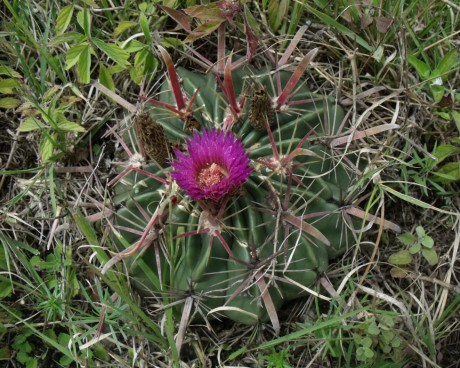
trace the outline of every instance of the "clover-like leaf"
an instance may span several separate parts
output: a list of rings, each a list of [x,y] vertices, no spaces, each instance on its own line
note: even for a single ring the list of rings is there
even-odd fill
[[[412,254],[407,250],[402,250],[398,252],[393,254],[389,256],[389,262],[395,265],[407,265],[411,263],[412,261]]]
[[[417,239],[413,234],[407,233],[406,233],[399,235],[397,238],[399,241],[405,245],[409,245],[407,246],[414,244],[417,240]]]
[[[438,264],[439,260],[438,256],[436,252],[433,248],[423,248],[422,250],[422,254],[429,264],[433,266],[437,264]]]
[[[421,240],[422,245],[426,248],[433,248],[434,244],[434,241],[432,237],[428,236],[424,236]]]

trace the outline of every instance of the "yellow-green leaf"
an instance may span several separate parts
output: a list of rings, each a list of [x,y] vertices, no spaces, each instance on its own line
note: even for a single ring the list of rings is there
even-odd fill
[[[99,72],[99,82],[110,90],[113,91],[115,91],[115,86],[113,81],[112,76],[104,65],[100,65]]]
[[[152,39],[151,37],[149,23],[144,13],[141,13],[139,20],[139,23],[146,39],[147,43],[151,43]]]
[[[130,76],[131,78],[134,82],[135,83],[139,85],[141,84],[144,78],[144,70],[143,66],[134,66],[130,68]]]
[[[0,300],[11,295],[12,291],[12,286],[11,282],[6,281],[2,281],[1,283],[0,281]]]
[[[21,104],[20,100],[15,98],[9,97],[4,98],[0,99],[0,108],[6,109],[10,109],[15,108]]]
[[[87,45],[86,46],[82,51],[79,57],[78,70],[79,80],[81,83],[86,84],[90,82],[91,55],[90,47],[91,46]]]
[[[62,89],[58,86],[53,86],[53,87],[46,91],[43,97],[43,101],[45,102],[51,99],[54,95]]]
[[[19,87],[20,85],[20,81],[16,79],[10,78],[6,79],[0,79],[0,94],[10,94],[14,93],[14,89]]]
[[[91,26],[91,15],[88,10],[84,9],[77,14],[77,21],[80,26],[84,31],[85,35],[89,37],[90,36]]]
[[[452,49],[445,55],[434,70],[432,71],[431,76],[433,78],[441,76],[444,80],[447,78],[449,72],[454,71],[455,69],[459,64],[460,59],[459,56],[458,52],[454,49]]]
[[[408,61],[416,71],[420,78],[424,80],[428,78],[430,75],[430,66],[418,59],[414,56],[413,55],[409,55],[407,59]]]
[[[118,46],[114,44],[107,44],[99,39],[95,38],[91,41],[93,41],[94,45],[104,53],[110,58],[118,64],[125,67],[129,65],[128,61],[127,61],[129,57],[129,53]]]
[[[447,158],[454,155],[460,154],[460,147],[455,146],[448,144],[442,144],[435,148],[433,152],[431,153],[438,159],[437,161],[431,160],[430,159],[430,163],[432,167],[436,165],[438,165]]]
[[[72,122],[65,120],[67,121],[59,122],[57,129],[61,131],[72,132],[85,132],[85,129],[80,125],[76,123]]]
[[[52,38],[48,44],[48,46],[52,47],[53,46],[57,46],[63,43],[69,42],[70,43],[79,43],[86,39],[86,36],[78,32],[68,32],[63,34],[62,34]]]
[[[18,128],[17,131],[20,132],[28,132],[43,128],[46,126],[41,122],[41,121],[34,117],[30,117],[26,119],[25,119]]]
[[[73,15],[74,8],[74,4],[70,4],[62,8],[57,17],[56,24],[56,30],[57,34],[62,34],[67,28],[70,23],[71,19]]]
[[[438,182],[442,184],[447,184],[460,180],[460,162],[450,162],[441,167],[438,171],[434,173],[436,176],[436,182]]]
[[[434,248],[423,248],[422,250],[422,254],[423,256],[431,266],[436,265],[439,261],[439,259],[437,254]]]
[[[86,43],[82,43],[74,46],[69,49],[66,54],[66,70],[70,69],[71,67],[77,63],[82,52],[87,48],[88,44]]]
[[[410,264],[412,260],[412,256],[410,252],[407,250],[402,250],[398,252],[393,254],[389,256],[389,262],[395,265],[405,265]]]
[[[41,156],[43,162],[47,162],[53,155],[54,151],[54,141],[56,137],[55,135],[50,136],[47,134],[43,134],[41,138],[40,144],[40,148],[39,148]]]
[[[125,30],[129,29],[138,25],[138,23],[137,22],[127,21],[121,21],[115,29],[113,33],[113,37],[115,38],[125,31]]]
[[[6,66],[2,65],[0,65],[0,75],[6,75],[13,78],[22,78],[22,77],[19,73],[12,69]]]

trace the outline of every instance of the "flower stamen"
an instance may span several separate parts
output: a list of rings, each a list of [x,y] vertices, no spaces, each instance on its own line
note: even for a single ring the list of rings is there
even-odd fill
[[[225,175],[225,171],[222,167],[215,163],[211,163],[213,164],[207,166],[200,170],[197,176],[197,180],[199,185],[203,187],[214,185],[219,183],[229,174]]]

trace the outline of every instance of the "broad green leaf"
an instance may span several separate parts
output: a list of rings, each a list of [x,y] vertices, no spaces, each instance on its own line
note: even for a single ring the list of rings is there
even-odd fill
[[[460,162],[450,162],[441,167],[438,171],[433,173],[436,175],[435,181],[442,184],[447,184],[460,180]]]
[[[12,286],[11,282],[7,281],[3,281],[1,282],[0,283],[0,300],[7,297],[11,295],[12,291]]]
[[[14,89],[19,88],[21,84],[19,80],[11,78],[6,78],[8,79],[0,79],[0,94],[10,94],[14,93]]]
[[[59,360],[59,364],[64,367],[68,367],[74,360],[71,358],[65,355],[62,355]]]
[[[21,74],[20,74],[11,68],[8,67],[3,65],[0,65],[0,75],[5,75],[14,78],[22,78]]]
[[[423,248],[422,250],[422,254],[429,264],[433,266],[434,265],[438,264],[439,260],[438,256],[434,248]]]
[[[393,317],[387,315],[383,315],[381,318],[381,323],[385,326],[389,328],[393,328],[395,324]],[[393,335],[394,337],[394,333],[391,331]]]
[[[407,233],[403,233],[397,237],[399,241],[400,241],[405,245],[411,245],[417,241],[417,239],[413,234]]]
[[[377,62],[381,62],[381,61],[385,54],[384,49],[384,47],[380,45],[380,46],[377,47],[373,53],[372,56]]]
[[[70,23],[71,19],[73,15],[74,8],[74,4],[70,4],[62,8],[57,17],[56,22],[56,30],[57,34],[61,34],[66,30]]]
[[[144,71],[145,77],[146,79],[150,79],[154,77],[156,75],[158,68],[159,63],[157,58],[149,51],[147,57],[145,61]]]
[[[431,85],[430,88],[433,98],[436,103],[439,103],[442,99],[444,95],[445,91],[445,87],[441,85]]]
[[[101,64],[99,67],[99,82],[110,90],[115,92],[115,86],[113,81],[112,76],[105,66]]]
[[[94,45],[104,53],[110,58],[118,64],[125,67],[129,65],[128,59],[129,57],[129,53],[118,46],[114,44],[107,44],[99,39],[95,38],[92,40]]]
[[[99,344],[96,344],[92,347],[94,355],[94,356],[100,360],[108,362],[110,358],[110,357],[105,347],[101,343],[97,343]]]
[[[30,118],[25,119],[18,128],[18,132],[28,132],[44,128],[45,126],[41,121],[34,117],[30,117]]]
[[[53,86],[53,87],[46,91],[42,99],[45,102],[51,99],[55,94],[61,90],[61,87],[57,86]]]
[[[26,365],[28,361],[32,359],[27,352],[21,351],[19,351],[16,356],[16,360],[20,363]]]
[[[402,342],[400,338],[396,336],[391,340],[391,345],[393,348],[397,348],[401,346]]]
[[[420,243],[417,243],[413,245],[408,249],[409,251],[412,255],[416,254],[420,251],[422,247]]]
[[[85,128],[80,125],[76,123],[72,122],[65,120],[67,121],[59,122],[58,125],[58,130],[68,132],[84,132],[86,131]]]
[[[454,49],[450,50],[442,59],[434,70],[432,71],[431,76],[433,78],[437,77],[441,77],[445,80],[448,76],[448,73],[452,71],[459,65],[460,61],[460,56],[458,52]]]
[[[364,353],[365,357],[369,359],[373,358],[375,353],[369,348],[364,348]]]
[[[69,342],[71,338],[69,334],[65,333],[60,333],[58,337],[58,342],[61,346],[66,347],[67,347]]]
[[[37,368],[38,366],[38,360],[36,358],[32,358],[31,356],[31,359],[27,361],[25,367],[28,368]]]
[[[438,165],[447,158],[454,155],[460,154],[460,147],[455,146],[448,144],[442,144],[435,148],[433,152],[431,153],[438,159],[437,161],[431,160],[432,166]]]
[[[132,81],[137,84],[140,85],[144,79],[144,69],[142,65],[137,65],[139,66],[135,66],[131,67],[129,71]]]
[[[448,122],[451,120],[451,116],[448,111],[434,110],[433,113],[438,116],[442,119]]]
[[[72,47],[67,51],[66,56],[66,70],[70,69],[70,68],[78,62],[81,54],[88,46],[88,45],[85,41],[84,43],[78,44]]]
[[[143,43],[137,40],[131,40],[124,46],[123,50],[124,50],[129,53],[131,53],[139,51],[147,47],[146,46],[144,43]]]
[[[429,236],[424,236],[421,241],[422,245],[426,248],[433,248],[434,244],[434,242],[433,238]]]
[[[152,38],[150,32],[150,28],[149,23],[144,13],[141,13],[139,19],[139,23],[143,32],[147,43],[149,44],[152,42]]]
[[[143,50],[137,53],[136,54],[134,58],[134,66],[139,66],[143,64],[146,61],[147,57],[152,56],[148,50],[147,49],[143,49]]]
[[[48,46],[52,47],[53,46],[57,46],[63,43],[73,43],[77,44],[83,42],[87,37],[84,35],[78,32],[67,32],[67,33],[59,35],[51,39],[49,43],[48,42]]]
[[[398,252],[393,254],[389,256],[389,262],[395,265],[407,265],[411,263],[412,261],[412,257],[411,253],[407,250],[402,250]]]
[[[408,56],[408,61],[414,68],[421,79],[425,80],[429,78],[430,74],[430,66],[416,58],[415,56],[411,55]]]
[[[450,113],[452,118],[454,121],[456,125],[458,131],[460,134],[460,112],[458,111],[451,111]]]
[[[79,80],[81,83],[86,84],[90,82],[91,62],[91,49],[89,45],[86,45],[86,46],[82,51],[79,58],[78,68],[78,72]]]
[[[416,228],[416,232],[419,238],[421,238],[426,235],[424,228],[421,226],[417,226]]]
[[[136,26],[139,24],[137,22],[129,21],[121,21],[115,29],[113,33],[113,37],[115,38],[117,37],[126,30]]]
[[[91,14],[85,9],[82,10],[81,9],[77,15],[77,21],[80,26],[84,31],[85,35],[90,38],[91,24]]]
[[[108,68],[108,72],[112,75],[126,70],[126,68],[121,66],[117,64],[114,65]]]
[[[380,332],[380,330],[375,321],[373,321],[368,327],[367,332],[372,335],[378,335]],[[372,342],[371,340],[371,344],[368,346],[367,347],[371,346]]]
[[[0,109],[10,109],[18,107],[20,105],[21,101],[18,99],[10,97],[8,97],[0,99]]]
[[[56,137],[55,135],[50,136],[47,134],[43,134],[41,137],[39,148],[41,156],[43,162],[46,162],[52,158],[54,151],[54,141]]]

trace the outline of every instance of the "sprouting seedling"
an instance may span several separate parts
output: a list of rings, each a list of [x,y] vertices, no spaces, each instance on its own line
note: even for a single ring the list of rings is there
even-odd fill
[[[438,264],[439,258],[434,246],[434,242],[432,237],[428,236],[422,226],[417,226],[415,230],[415,235],[407,232],[398,236],[398,240],[408,248],[399,251],[393,254],[389,258],[389,262],[397,266],[402,266],[403,268],[396,268],[392,269],[392,275],[395,277],[404,277],[407,273],[405,267],[411,264],[415,255],[420,254],[432,266]]]

